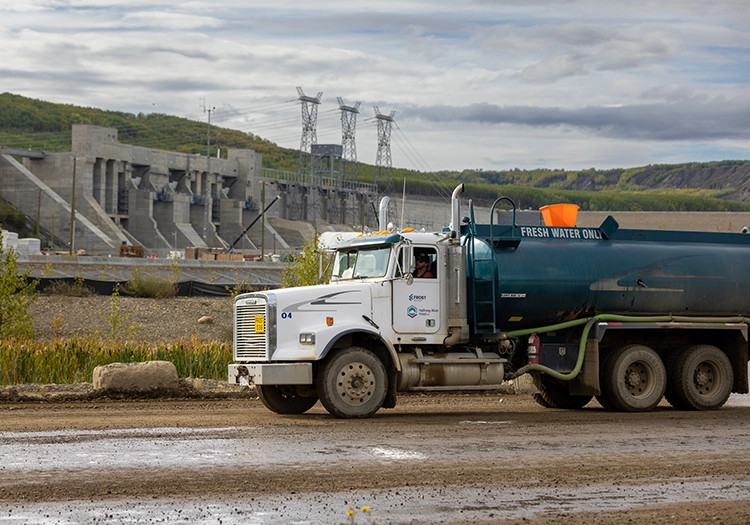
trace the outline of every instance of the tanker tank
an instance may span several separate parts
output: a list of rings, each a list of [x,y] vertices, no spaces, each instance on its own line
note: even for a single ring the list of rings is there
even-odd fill
[[[492,225],[472,225],[463,241],[467,246],[468,289],[471,307],[469,314],[478,325],[492,321],[486,317],[494,310],[497,329],[507,331],[538,327],[602,313],[639,315],[647,314],[693,316],[733,316],[750,314],[750,234],[620,229],[613,218],[609,217],[600,228]]]

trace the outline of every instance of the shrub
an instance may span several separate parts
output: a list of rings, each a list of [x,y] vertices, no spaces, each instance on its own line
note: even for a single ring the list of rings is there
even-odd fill
[[[174,297],[177,292],[177,283],[173,281],[150,274],[145,274],[139,269],[134,269],[131,279],[124,285],[123,292],[128,295],[135,297],[146,298],[167,298]]]
[[[282,272],[281,283],[281,288],[313,285],[325,283],[329,281],[332,268],[332,259],[320,245],[318,232],[314,232],[309,241],[302,247],[302,251],[294,256],[288,259]]]
[[[0,338],[29,338],[33,336],[33,319],[27,311],[36,299],[38,295],[35,291],[38,281],[29,279],[31,268],[19,276],[17,265],[17,253],[12,249],[7,249],[2,251],[1,255],[3,259],[0,265]],[[0,228],[0,246],[2,242],[2,232]]]
[[[73,297],[89,297],[96,295],[96,291],[92,288],[84,284],[84,279],[81,277],[76,277],[74,281],[69,281],[61,279],[55,280],[49,283],[43,290],[45,294],[50,295]]]

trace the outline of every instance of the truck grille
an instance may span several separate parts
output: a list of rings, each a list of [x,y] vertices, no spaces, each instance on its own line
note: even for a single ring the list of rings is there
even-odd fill
[[[265,300],[257,300],[257,304],[251,304],[247,301],[238,301],[235,305],[235,333],[234,356],[236,360],[268,359],[267,351],[268,347],[267,340],[268,325]]]

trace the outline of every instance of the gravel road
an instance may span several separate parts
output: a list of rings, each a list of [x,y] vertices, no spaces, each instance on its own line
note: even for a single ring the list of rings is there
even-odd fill
[[[750,396],[735,396],[725,408],[714,412],[676,412],[665,403],[648,414],[605,413],[594,401],[579,411],[542,409],[527,395],[444,394],[402,396],[394,410],[382,410],[370,420],[336,420],[318,405],[303,417],[270,414],[250,392],[241,393],[207,380],[188,390],[193,395],[180,399],[106,399],[93,394],[90,385],[37,385],[0,389],[0,521],[4,523],[149,523],[162,522],[271,524],[366,523],[389,524],[468,523],[558,524],[691,523],[750,524]],[[156,300],[120,297],[119,309],[137,338],[230,340],[232,319],[230,298],[179,298]],[[42,297],[31,307],[39,337],[84,335],[106,330],[111,297]],[[212,318],[210,323],[197,323],[204,315]]]
[[[256,398],[231,396],[221,399],[105,400],[0,403],[0,521],[7,523],[150,523],[161,522],[281,524],[353,523],[404,524],[532,523],[537,524],[706,523],[745,524],[750,522],[749,406],[744,397],[716,412],[682,412],[664,405],[647,414],[606,413],[594,402],[578,411],[542,409],[527,395],[404,395],[395,410],[383,410],[368,420],[336,420],[318,405],[304,416],[279,416],[266,411]]]

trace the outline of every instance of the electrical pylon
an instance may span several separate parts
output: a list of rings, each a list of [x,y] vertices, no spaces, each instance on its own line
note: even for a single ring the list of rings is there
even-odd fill
[[[392,164],[390,142],[392,124],[394,123],[395,110],[388,115],[381,114],[378,107],[374,105],[375,117],[377,119],[378,141],[378,148],[376,157],[375,182],[379,192],[388,195],[392,194],[394,190],[394,184],[392,172]]]
[[[312,172],[311,152],[310,148],[312,144],[317,144],[317,137],[316,130],[318,110],[318,106],[321,102],[322,92],[319,92],[316,97],[310,97],[305,95],[301,87],[297,87],[298,95],[298,99],[301,103],[302,125],[303,127],[300,146],[300,153],[298,171],[303,174],[308,174]]]
[[[342,145],[343,153],[342,157],[343,163],[343,179],[356,179],[358,172],[358,164],[355,135],[356,133],[356,122],[357,116],[361,102],[357,102],[354,106],[349,106],[345,105],[342,97],[337,97],[341,114],[342,140]]]

